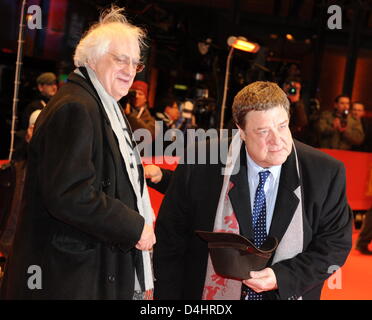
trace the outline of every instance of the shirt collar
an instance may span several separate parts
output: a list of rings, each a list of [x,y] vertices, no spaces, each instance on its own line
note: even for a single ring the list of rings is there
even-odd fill
[[[258,176],[259,172],[267,170],[271,171],[270,172],[273,176],[274,180],[275,180],[279,177],[282,165],[280,165],[272,166],[268,168],[264,168],[255,163],[251,157],[249,155],[245,147],[246,152],[248,169],[248,172],[250,172],[250,175],[257,176]]]

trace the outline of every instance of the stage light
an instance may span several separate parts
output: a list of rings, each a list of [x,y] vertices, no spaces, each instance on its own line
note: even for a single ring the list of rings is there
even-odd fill
[[[236,49],[238,49],[249,52],[254,52],[258,50],[254,50],[257,48],[255,44],[245,42],[241,40],[237,40],[236,43],[233,44],[233,47]]]
[[[294,41],[294,39],[293,35],[289,34],[286,34],[286,39],[289,41]]]
[[[259,44],[252,42],[248,41],[245,37],[240,37],[230,36],[227,41],[227,44],[231,47],[227,59],[225,75],[225,79],[223,97],[221,109],[220,120],[220,127],[219,125],[220,130],[223,129],[224,123],[224,117],[226,106],[226,102],[228,87],[229,80],[231,59],[235,48],[242,51],[254,53],[258,52],[260,48]]]
[[[242,37],[238,37],[231,36],[228,40],[228,44],[235,49],[241,50],[247,52],[256,53],[260,48],[260,46],[256,43],[251,42],[246,39],[247,38]]]

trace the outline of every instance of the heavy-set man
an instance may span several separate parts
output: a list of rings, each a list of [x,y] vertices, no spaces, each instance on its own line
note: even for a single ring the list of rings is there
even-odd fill
[[[233,137],[228,156],[226,169],[222,171],[222,164],[181,164],[177,167],[159,212],[156,224],[157,243],[154,250],[155,299],[244,299],[251,300],[274,299],[319,299],[324,281],[329,277],[336,266],[342,266],[351,248],[352,216],[345,196],[345,169],[341,162],[311,147],[292,139],[289,127],[289,104],[287,96],[276,84],[269,82],[256,82],[247,86],[236,95],[233,105],[233,116],[240,132]],[[250,279],[237,280],[223,277],[216,272],[209,258],[207,243],[196,235],[195,230],[238,233],[253,241],[259,248],[269,236],[279,239],[279,245],[265,269],[252,271]],[[215,150],[211,140],[208,150]]]

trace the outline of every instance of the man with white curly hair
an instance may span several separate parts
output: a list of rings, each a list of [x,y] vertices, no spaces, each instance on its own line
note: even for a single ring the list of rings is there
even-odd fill
[[[98,23],[91,27],[78,44],[74,57],[74,62],[77,69],[69,75],[68,81],[54,97],[40,115],[31,141],[28,174],[26,179],[24,203],[12,253],[6,267],[2,297],[6,299],[147,299],[152,297],[153,281],[150,252],[156,240],[153,229],[153,214],[142,167],[128,122],[116,102],[127,94],[137,72],[143,69],[140,56],[145,34],[143,30],[129,23],[119,8],[113,7],[103,13]]]

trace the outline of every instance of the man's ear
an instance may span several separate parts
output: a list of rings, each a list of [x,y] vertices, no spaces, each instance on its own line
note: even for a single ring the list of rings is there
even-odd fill
[[[37,86],[39,91],[42,92],[44,88],[42,84],[38,84]]]
[[[243,141],[245,141],[245,137],[246,137],[244,130],[238,125],[236,123],[237,128],[238,126],[240,136]]]

